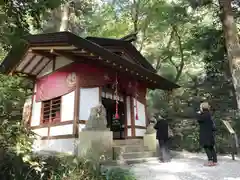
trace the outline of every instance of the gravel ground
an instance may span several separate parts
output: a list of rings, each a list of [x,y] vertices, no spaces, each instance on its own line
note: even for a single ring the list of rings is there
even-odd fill
[[[131,165],[131,169],[136,175],[139,180],[240,180],[240,160],[236,159],[235,161],[231,160],[231,157],[225,156],[221,156],[217,159],[219,159],[219,165],[215,167],[206,167],[202,165],[206,162],[204,154],[193,154],[187,153],[189,154],[184,154],[184,158],[180,158],[172,159],[172,161],[168,163],[161,163],[156,160],[150,160],[147,162],[139,164]]]

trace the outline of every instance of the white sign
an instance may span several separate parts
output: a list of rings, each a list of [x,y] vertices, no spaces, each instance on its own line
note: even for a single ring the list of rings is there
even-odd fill
[[[228,130],[231,134],[235,134],[235,132],[232,127],[228,121],[222,120],[225,126],[226,126]]]

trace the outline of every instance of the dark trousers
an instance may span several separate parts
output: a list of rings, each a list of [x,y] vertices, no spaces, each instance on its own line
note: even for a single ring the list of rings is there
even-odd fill
[[[164,162],[169,161],[170,161],[170,152],[168,146],[168,141],[162,140],[158,140],[159,142],[159,146],[160,160]]]
[[[217,161],[217,156],[214,146],[204,146],[204,148],[208,158],[208,161],[212,161],[216,163]]]

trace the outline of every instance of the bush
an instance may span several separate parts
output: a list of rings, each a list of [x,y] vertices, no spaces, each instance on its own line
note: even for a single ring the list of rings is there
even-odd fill
[[[25,161],[23,160],[23,156],[8,152],[4,152],[2,160],[0,166],[0,179],[3,180],[56,180],[136,180],[133,174],[128,170],[120,168],[113,168],[105,171],[105,173],[101,171],[101,165],[83,158],[80,159],[72,156],[46,156],[32,155],[31,160]]]
[[[119,167],[117,168],[112,168],[108,170],[107,171],[105,174],[105,176],[106,180],[136,180],[136,179],[133,173],[132,173],[127,169],[119,168]]]
[[[32,148],[32,142],[34,138],[33,134],[29,130],[25,128],[19,123],[12,123],[11,126],[7,126],[10,124],[7,120],[1,123],[0,130],[1,133],[0,138],[0,179],[3,180],[107,180],[116,179],[116,180],[120,177],[121,180],[133,180],[133,175],[126,170],[118,168],[113,170],[107,171],[108,173],[103,174],[101,171],[101,164],[102,154],[94,154],[93,155],[94,151],[89,151],[88,158],[79,158],[63,154],[59,154],[52,156],[48,155],[48,156],[33,154],[31,150]]]
[[[44,180],[63,180],[63,178],[67,178],[69,180],[81,179],[88,180],[100,180],[103,176],[101,175],[99,163],[82,158],[83,159],[78,159],[72,156],[61,155],[55,156],[42,156],[31,153],[33,136],[32,133],[18,123],[9,125],[8,121],[4,121],[0,127],[1,136],[0,134],[0,179],[3,180]]]
[[[0,128],[0,132],[4,132],[0,136],[0,179],[3,180],[111,180],[115,179],[126,180],[135,180],[134,176],[127,170],[119,168],[109,170],[105,174],[101,172],[101,158],[97,158],[96,155],[93,155],[94,158],[79,158],[72,156],[68,156],[64,154],[60,154],[52,156],[48,155],[48,156],[39,155],[31,153],[32,141],[32,134],[26,129],[19,124],[14,125],[9,128],[5,127],[4,122]]]
[[[99,163],[91,161],[87,159],[82,158],[78,159],[79,158],[75,158],[69,163],[68,176],[64,179],[69,180],[104,180],[104,176],[101,171],[101,167]]]

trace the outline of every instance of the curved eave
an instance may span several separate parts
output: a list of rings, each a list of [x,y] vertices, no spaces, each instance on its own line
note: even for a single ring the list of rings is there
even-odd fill
[[[77,36],[69,32],[58,32],[56,33],[43,34],[35,35],[31,35],[24,38],[28,43],[28,45],[25,45],[20,48],[20,46],[16,47],[13,47],[4,60],[1,65],[1,72],[6,73],[6,74],[14,70],[16,72],[22,71],[23,65],[25,68],[25,72],[30,72],[34,75],[36,75],[35,71],[30,69],[26,70],[28,63],[33,67],[32,60],[33,62],[33,58],[38,59],[39,63],[46,64],[50,60],[49,56],[45,57],[46,51],[50,56],[52,52],[56,50],[57,54],[65,56],[67,53],[69,58],[75,62],[84,57],[78,52],[80,51],[88,54],[88,57],[84,56],[91,61],[103,64],[116,70],[127,74],[132,77],[147,84],[148,88],[153,89],[158,89],[169,90],[174,89],[179,87],[179,86],[156,74],[138,65],[130,63],[124,59],[120,56],[113,53],[101,46],[92,42]],[[41,51],[43,56],[42,57],[38,54],[34,54],[35,51]],[[27,58],[29,60],[26,63],[22,62],[25,55],[25,62]],[[21,50],[20,52],[19,47]]]
[[[14,69],[16,65],[19,61],[19,60],[23,58],[28,49],[28,44],[26,43],[21,43],[17,44],[13,47],[11,49],[0,65],[0,72],[4,74],[9,74]]]
[[[130,56],[131,56],[146,69],[152,72],[156,73],[156,71],[143,55],[135,48],[131,42],[125,40],[119,39],[104,38],[96,37],[86,37],[86,39],[92,42],[99,44],[101,46],[118,46],[126,50],[127,54],[128,52]]]

